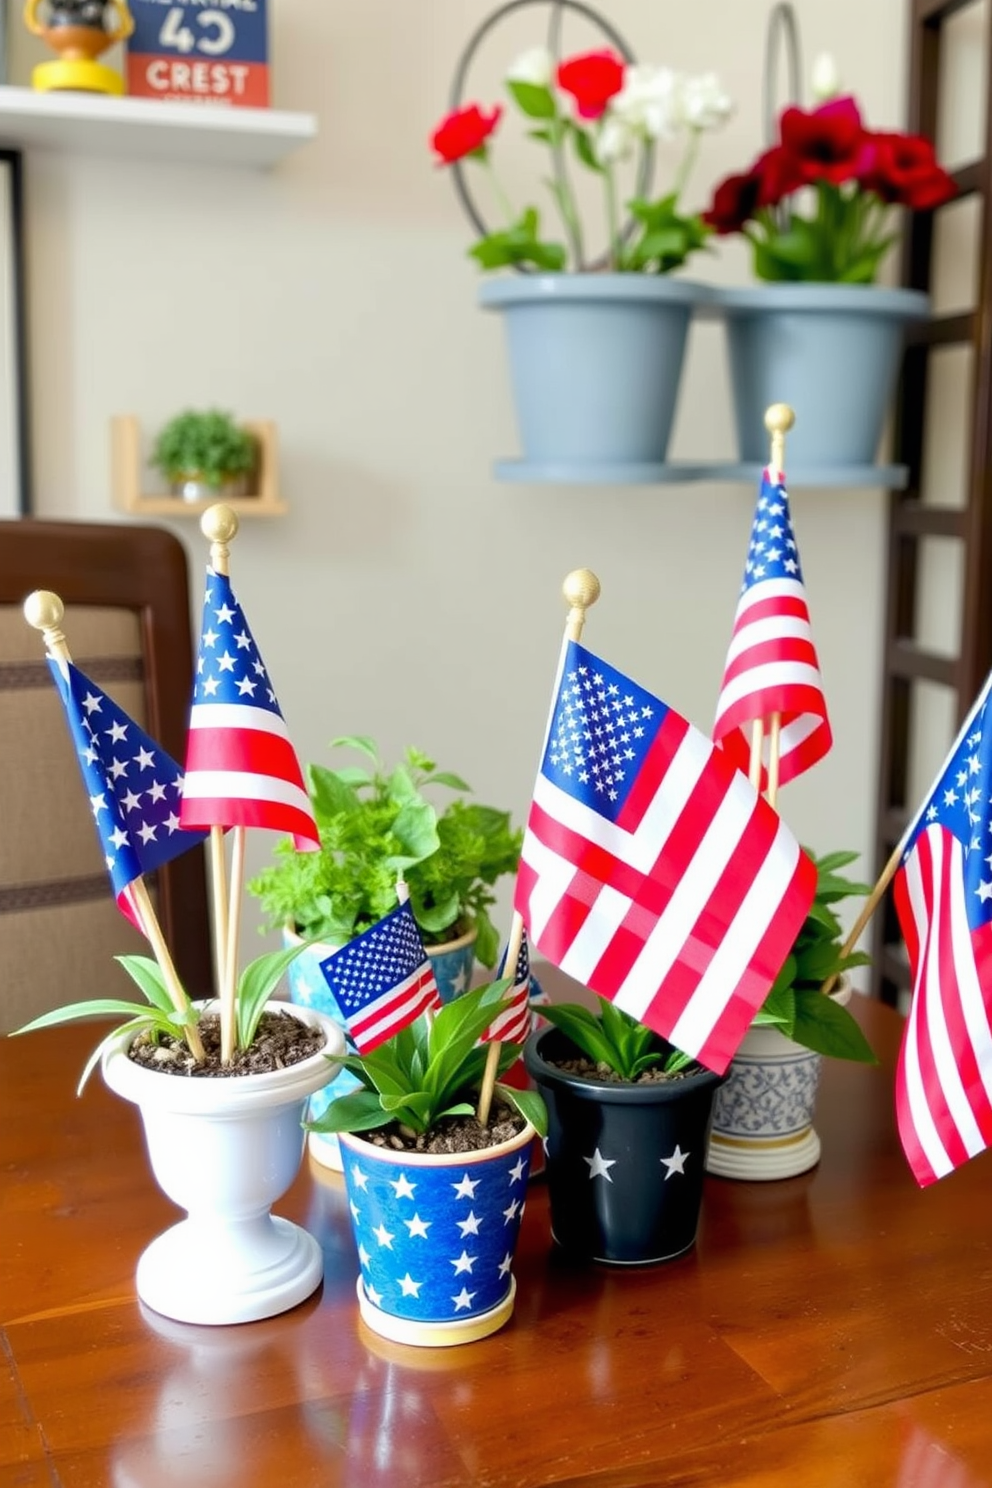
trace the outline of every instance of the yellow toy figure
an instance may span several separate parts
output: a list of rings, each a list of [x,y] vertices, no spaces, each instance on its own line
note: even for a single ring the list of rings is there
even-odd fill
[[[24,19],[26,27],[60,54],[58,60],[40,64],[32,71],[32,86],[39,91],[63,90],[88,91],[120,95],[124,93],[124,83],[119,73],[95,60],[104,50],[133,33],[134,25],[126,0],[46,0],[48,11],[47,25],[38,20],[38,11],[44,0],[25,0]]]

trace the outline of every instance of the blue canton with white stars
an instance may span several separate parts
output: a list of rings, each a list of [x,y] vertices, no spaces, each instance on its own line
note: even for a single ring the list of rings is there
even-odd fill
[[[765,469],[753,519],[741,593],[761,582],[785,579],[803,583],[798,551],[792,524],[789,500],[783,478],[775,478]]]
[[[130,883],[205,840],[206,832],[182,830],[178,814],[183,782],[182,768],[123,711],[111,698],[70,663],[67,678],[58,662],[48,662],[62,698],[111,881],[118,899]]]
[[[973,726],[959,745],[936,785],[909,839],[902,861],[908,857],[918,836],[932,825],[938,824],[956,837],[962,845],[964,857],[965,898],[969,927],[973,932],[992,921],[992,715],[986,700]]]
[[[438,1168],[404,1163],[402,1153],[379,1154],[376,1149],[357,1152],[344,1139],[341,1144],[346,1185],[365,1292],[371,1303],[399,1316],[424,1321],[448,1321],[476,1316],[498,1305],[510,1290],[512,1261],[525,1201],[530,1159],[530,1142],[509,1152],[462,1164],[454,1157]]]
[[[227,576],[208,570],[193,700],[194,704],[236,704],[260,708],[282,717],[279,706],[255,642]]]
[[[548,780],[610,821],[615,823],[668,711],[668,706],[574,641],[568,642],[561,681],[552,716],[541,772]]]

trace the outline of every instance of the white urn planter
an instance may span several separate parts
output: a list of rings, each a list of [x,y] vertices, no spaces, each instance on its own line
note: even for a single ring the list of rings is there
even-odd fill
[[[753,1027],[748,1031],[731,1064],[726,1082],[717,1090],[706,1163],[707,1173],[722,1177],[747,1180],[775,1180],[797,1176],[818,1164],[822,1146],[813,1124],[823,1056],[793,1041],[773,1027]],[[851,997],[851,984],[844,982],[833,998],[843,1006]]]
[[[345,1041],[334,1021],[313,1010],[298,1010],[299,1020],[323,1030],[326,1043],[320,1052],[275,1072],[228,1077],[181,1077],[147,1069],[128,1058],[128,1036],[109,1045],[101,1061],[106,1085],[140,1109],[149,1157],[158,1185],[188,1216],[156,1238],[143,1252],[137,1267],[137,1294],[151,1309],[177,1321],[201,1324],[243,1323],[278,1314],[300,1303],[316,1289],[323,1275],[322,1253],[315,1239],[298,1226],[269,1212],[272,1204],[287,1190],[298,1172],[304,1149],[303,1115],[310,1096],[334,1078]]]

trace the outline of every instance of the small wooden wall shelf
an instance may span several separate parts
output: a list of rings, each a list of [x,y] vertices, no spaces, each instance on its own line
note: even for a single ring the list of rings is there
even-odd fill
[[[140,424],[136,416],[122,415],[111,419],[112,492],[115,505],[125,512],[150,516],[179,518],[199,515],[221,499],[240,515],[266,517],[284,515],[289,509],[278,493],[278,454],[276,425],[271,421],[245,421],[244,426],[257,438],[260,454],[259,467],[256,476],[256,490],[244,497],[226,498],[220,495],[208,500],[192,502],[166,494],[143,494],[141,480],[148,467],[147,457],[143,454]]]

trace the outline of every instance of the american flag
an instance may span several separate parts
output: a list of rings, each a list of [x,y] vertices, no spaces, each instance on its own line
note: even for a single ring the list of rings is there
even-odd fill
[[[203,841],[206,833],[182,830],[179,814],[183,781],[180,766],[125,713],[113,700],[71,663],[48,661],[62,699],[118,907],[139,930],[145,931],[132,899],[131,886],[137,878],[160,867]]]
[[[576,643],[567,641],[546,744],[525,835],[514,900],[535,946],[554,964],[720,1074],[725,1070],[790,950],[815,894],[816,870],[778,816],[716,747],[668,706]]]
[[[508,1005],[497,1017],[485,1032],[480,1042],[523,1043],[531,1032],[532,1018],[529,1002],[531,991],[530,967],[526,933],[522,937],[516,963],[513,985],[510,990],[511,1000]],[[497,980],[505,975],[506,951],[504,951],[497,973]]]
[[[896,1079],[896,1108],[900,1138],[910,1167],[920,1186],[927,1186],[986,1148],[992,1138],[992,809],[992,717],[986,697],[958,743],[911,830],[894,885],[894,902],[909,955],[913,984],[912,1002],[903,1034]]]
[[[781,714],[779,782],[783,784],[799,776],[828,753],[832,739],[783,474],[765,468],[752,526],[741,594],[738,603],[713,734],[739,769],[749,773],[752,722]],[[768,740],[766,736],[761,788],[766,787]]]
[[[291,834],[297,851],[319,850],[319,837],[298,760],[267,673],[228,578],[208,568],[194,692],[187,745],[186,773],[180,817],[183,827],[236,826],[266,828]]]
[[[359,1053],[369,1053],[426,1011],[434,1011],[442,1005],[431,966],[409,903],[403,903],[384,918],[320,963],[325,982],[335,999]]]

